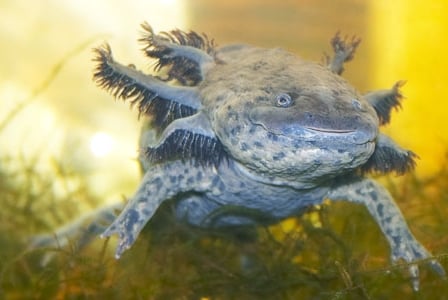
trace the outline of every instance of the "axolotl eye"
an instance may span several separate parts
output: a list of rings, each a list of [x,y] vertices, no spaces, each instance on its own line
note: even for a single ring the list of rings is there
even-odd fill
[[[289,94],[285,93],[281,93],[276,96],[276,106],[278,107],[282,107],[284,108],[289,107],[293,104],[293,100],[291,96]]]

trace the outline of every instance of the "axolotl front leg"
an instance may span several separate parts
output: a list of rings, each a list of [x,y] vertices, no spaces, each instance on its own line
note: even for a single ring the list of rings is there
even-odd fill
[[[206,188],[208,184],[208,180],[197,181],[196,178],[208,178],[202,173],[210,171],[204,168],[195,168],[188,164],[184,164],[180,162],[174,162],[166,164],[161,164],[153,167],[145,174],[137,191],[129,201],[124,209],[114,221],[101,235],[101,237],[108,237],[114,234],[118,234],[119,240],[115,255],[118,260],[124,251],[130,248],[145,225],[151,218],[162,203],[179,193],[187,191],[200,191]]]
[[[391,247],[391,256],[393,263],[401,259],[410,264],[409,271],[412,278],[412,284],[415,291],[419,290],[419,269],[415,261],[431,257],[430,253],[416,239],[410,231],[399,209],[391,196],[386,189],[373,180],[360,178],[348,183],[342,184],[334,188],[328,193],[327,197],[332,200],[347,200],[365,205],[380,227]],[[434,258],[428,262],[433,270],[442,276],[445,276],[445,272],[442,266]]]

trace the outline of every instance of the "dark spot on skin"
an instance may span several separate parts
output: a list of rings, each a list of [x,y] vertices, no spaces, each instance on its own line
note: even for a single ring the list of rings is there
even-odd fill
[[[238,125],[234,127],[230,130],[231,135],[234,135],[232,136],[238,135],[241,131],[241,126]]]
[[[382,217],[384,212],[384,208],[383,204],[378,204],[377,207],[377,212],[380,217]]]
[[[262,86],[261,90],[268,94],[272,94],[273,93],[273,89],[272,86],[268,85],[267,85],[263,87]]]
[[[249,134],[254,134],[256,130],[256,126],[251,126],[249,129]]]
[[[338,97],[340,95],[340,91],[335,89],[333,89],[332,92],[332,96],[334,97]]]
[[[228,111],[232,110],[232,106],[231,105],[227,105],[227,109]]]
[[[184,175],[183,174],[179,174],[177,178],[180,182],[181,181],[184,179]]]
[[[238,121],[239,117],[237,113],[234,111],[228,111],[227,116],[228,119],[232,119],[236,121]]]
[[[402,237],[400,236],[392,236],[393,243],[398,246],[399,245],[401,245],[402,241]]]
[[[243,107],[242,111],[248,111],[254,106],[252,102],[250,101],[245,102],[243,103]]]
[[[245,152],[246,151],[250,148],[249,147],[246,143],[242,142],[244,143],[241,143],[240,150]]]
[[[255,147],[260,149],[264,148],[264,144],[260,143],[262,142],[256,141],[255,140],[254,145]]]
[[[259,61],[255,63],[252,68],[255,71],[257,71],[266,65],[267,63],[263,61]]]
[[[187,180],[187,184],[190,185],[192,185],[195,181],[194,177],[189,177]]]
[[[246,188],[246,186],[245,182],[241,181],[240,180],[239,187],[242,188]]]
[[[295,141],[293,145],[294,148],[296,149],[300,149],[304,146],[303,145],[300,141]]]
[[[383,223],[387,224],[391,223],[391,221],[392,217],[388,217],[383,219],[382,218]]]
[[[259,103],[260,102],[264,102],[265,101],[265,97],[259,96],[258,95],[255,99],[255,102]]]
[[[378,197],[375,191],[371,191],[373,192],[369,192],[369,195],[372,200],[376,202],[378,199]]]
[[[277,140],[278,142],[278,136],[270,132],[267,133],[267,138],[271,140],[276,142]]]
[[[220,95],[216,98],[216,102],[220,102],[224,100],[225,96],[224,98],[224,95]]]
[[[177,181],[177,177],[175,176],[170,176],[169,179],[172,184],[175,184]]]
[[[202,180],[203,176],[202,172],[198,172],[196,175],[196,179],[198,182]]]
[[[137,201],[137,203],[144,203],[148,200],[143,197],[140,197]],[[163,188],[163,187],[164,186],[160,187]]]
[[[133,231],[133,227],[137,222],[139,217],[139,213],[135,210],[133,209],[129,209],[127,212],[126,217],[125,228],[126,226],[126,231],[131,232]]]
[[[159,177],[155,178],[153,181],[153,185],[156,186],[162,186],[163,184],[163,182],[161,178]]]
[[[275,154],[274,154],[272,158],[275,161],[281,160],[282,159],[286,156],[284,152],[279,152]]]
[[[261,158],[254,154],[252,154],[251,157],[252,160],[256,161],[260,161],[261,159]]]

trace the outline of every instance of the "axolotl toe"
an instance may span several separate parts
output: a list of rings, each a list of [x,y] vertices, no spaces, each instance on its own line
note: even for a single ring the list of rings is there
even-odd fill
[[[418,289],[418,269],[416,261],[432,256],[412,235],[399,209],[385,188],[366,176],[369,172],[402,174],[414,168],[416,154],[398,146],[392,139],[379,132],[379,126],[389,123],[391,110],[400,106],[401,96],[399,89],[403,82],[397,82],[392,88],[362,95],[341,76],[344,63],[352,59],[360,39],[343,39],[337,34],[331,41],[334,51],[333,57],[328,57],[325,64],[310,62],[281,49],[266,49],[243,45],[217,47],[205,35],[177,30],[156,34],[146,22],[142,39],[144,55],[156,61],[155,71],[160,71],[159,76],[146,74],[131,66],[122,65],[114,60],[109,45],[104,45],[96,49],[94,81],[114,96],[129,101],[138,108],[140,114],[151,118],[150,128],[143,132],[142,149],[141,160],[145,173],[140,186],[121,213],[101,236],[119,235],[116,258],[133,244],[142,229],[164,201],[174,201],[176,217],[193,225],[207,228],[276,222],[288,217],[298,215],[310,206],[320,204],[324,199],[349,201],[364,204],[380,227],[391,247],[393,261],[402,260],[409,263],[414,289]],[[439,274],[444,275],[444,269],[433,259],[428,262]]]

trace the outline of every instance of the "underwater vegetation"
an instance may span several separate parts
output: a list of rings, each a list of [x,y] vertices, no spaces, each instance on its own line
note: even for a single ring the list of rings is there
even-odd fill
[[[33,159],[20,157],[0,156],[0,183],[2,208],[0,212],[0,298],[6,299],[270,299],[392,299],[405,296],[423,299],[441,299],[442,295],[448,295],[448,285],[428,268],[425,262],[421,263],[421,287],[419,293],[414,293],[409,282],[406,265],[389,265],[387,242],[364,207],[346,203],[325,204],[310,210],[302,216],[289,219],[272,227],[261,227],[235,232],[200,230],[175,222],[169,204],[163,205],[146,227],[134,247],[118,261],[113,257],[111,241],[96,239],[82,250],[78,250],[74,239],[65,246],[28,250],[26,237],[55,228],[80,215],[79,202],[88,203],[93,209],[100,201],[90,191],[89,185],[80,174],[73,172],[63,163],[56,160],[49,162],[53,167],[45,171],[37,169]],[[406,215],[412,230],[446,268],[448,220],[448,169],[443,169],[433,176],[422,179],[412,174],[405,175],[398,183],[389,176],[385,183]],[[49,253],[53,255],[51,259],[45,259]]]

